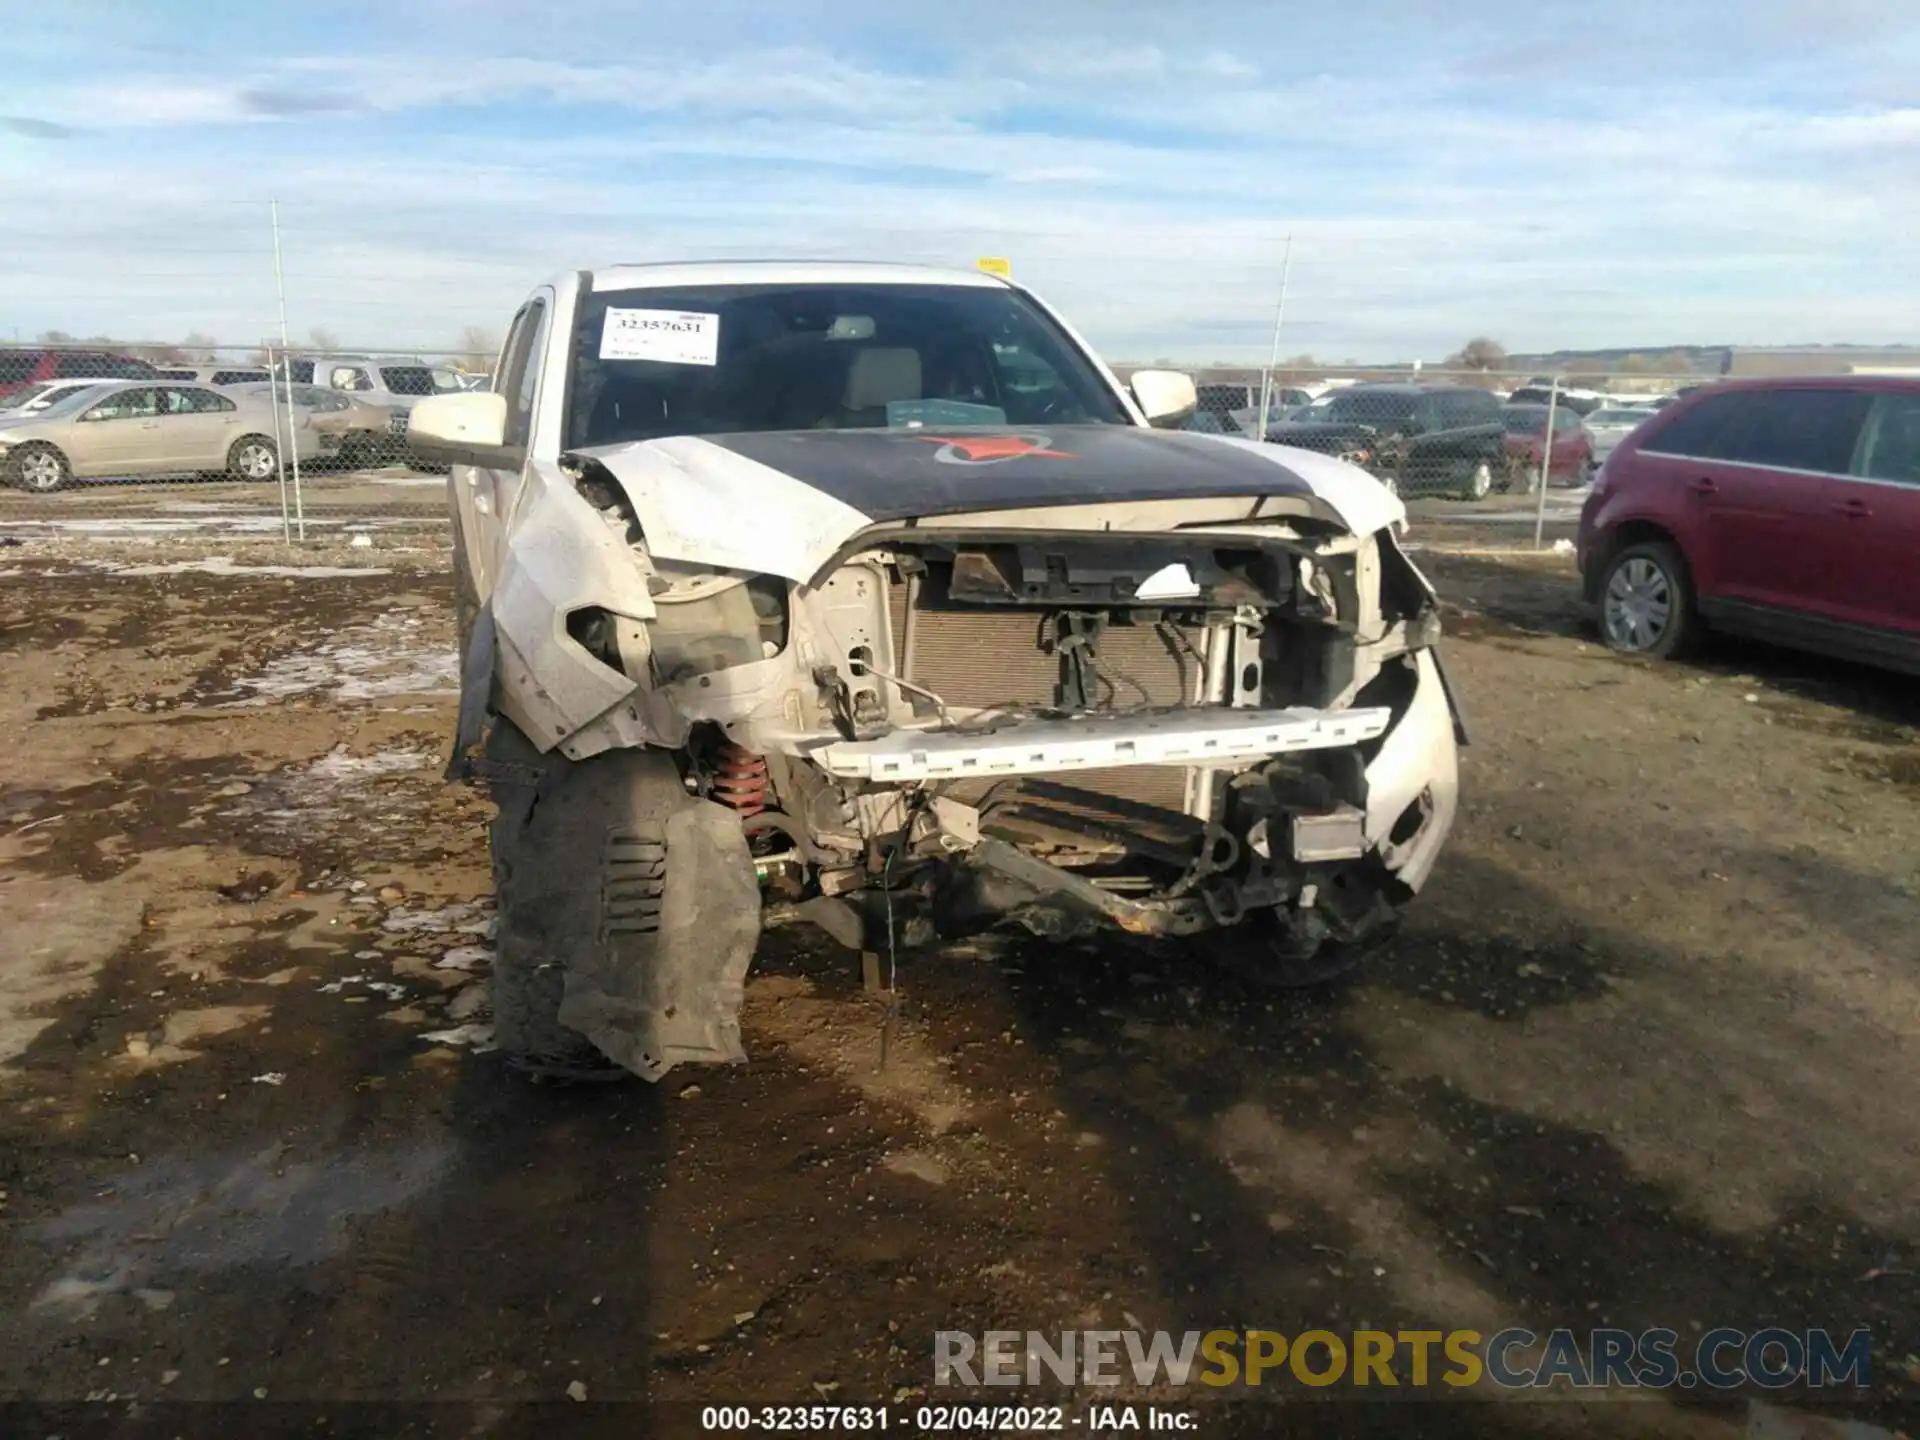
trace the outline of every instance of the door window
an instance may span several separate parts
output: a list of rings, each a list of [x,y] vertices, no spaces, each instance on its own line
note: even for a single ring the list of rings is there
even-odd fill
[[[1858,477],[1920,488],[1920,394],[1881,394],[1873,397],[1851,473]]]
[[[1824,388],[1799,390],[1759,391],[1744,393],[1739,425],[1728,437],[1726,459],[1769,467],[1827,474],[1847,474],[1871,397],[1864,392]]]
[[[344,366],[334,368],[330,371],[328,382],[331,387],[344,391],[368,391],[372,389],[372,382],[367,372],[356,367]]]
[[[1731,392],[1709,396],[1676,415],[1641,446],[1642,452],[1709,460],[1732,458],[1727,448],[1740,428],[1741,414],[1749,395]]]
[[[90,421],[100,421],[155,417],[158,413],[158,392],[150,387],[119,392],[102,400],[87,412],[85,418]]]
[[[539,369],[537,345],[542,330],[546,307],[544,301],[533,301],[516,318],[508,339],[503,361],[496,373],[496,386],[508,399],[506,440],[509,445],[527,445],[530,440]]]
[[[212,391],[196,387],[167,387],[160,392],[162,414],[198,414],[221,413],[237,409],[233,401]]]

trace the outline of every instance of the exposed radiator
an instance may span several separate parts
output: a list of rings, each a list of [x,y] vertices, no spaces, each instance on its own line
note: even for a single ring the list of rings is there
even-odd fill
[[[928,606],[923,599],[915,619],[912,661],[904,677],[935,692],[952,706],[1053,705],[1060,703],[1061,663],[1057,654],[1042,652],[1041,642],[1050,636],[1049,611],[952,605]],[[1100,672],[1112,682],[1112,703],[1122,709],[1138,705],[1173,706],[1192,702],[1206,640],[1196,627],[1180,627],[1187,645],[1172,641],[1159,627],[1109,624],[1100,635],[1096,653]],[[1186,771],[1179,767],[1143,766],[1073,772],[1074,787],[1175,810],[1183,807]],[[896,657],[905,658],[907,586],[895,582],[889,595]],[[964,786],[956,786],[956,798],[970,798]]]

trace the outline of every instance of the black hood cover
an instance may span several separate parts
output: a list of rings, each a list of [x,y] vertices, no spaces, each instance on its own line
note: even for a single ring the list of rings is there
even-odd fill
[[[788,475],[880,521],[957,514],[971,511],[1225,496],[1274,497],[1312,494],[1311,486],[1283,464],[1206,436],[1121,425],[1005,429],[853,429],[707,435],[703,439]]]

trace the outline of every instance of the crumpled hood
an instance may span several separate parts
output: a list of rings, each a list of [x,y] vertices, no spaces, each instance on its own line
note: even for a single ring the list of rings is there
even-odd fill
[[[1365,534],[1405,520],[1402,506],[1365,472],[1325,456],[1250,440],[1114,425],[1011,430],[861,429],[672,437],[576,450],[570,456],[600,464],[625,490],[655,557],[808,580],[860,531],[876,525],[975,513],[1186,500],[1201,502],[1194,523],[1244,518],[1261,498],[1297,498],[1354,533]]]

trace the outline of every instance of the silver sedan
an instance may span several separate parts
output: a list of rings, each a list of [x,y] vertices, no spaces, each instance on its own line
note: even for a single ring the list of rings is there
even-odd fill
[[[205,385],[111,382],[79,390],[32,415],[0,422],[0,470],[14,486],[38,493],[54,492],[76,478],[131,478],[163,474],[213,472],[256,481],[274,478],[280,462],[276,433],[285,433],[286,423],[263,398],[227,394]],[[316,459],[324,453],[322,440],[303,411],[294,407],[292,433],[301,460]]]

